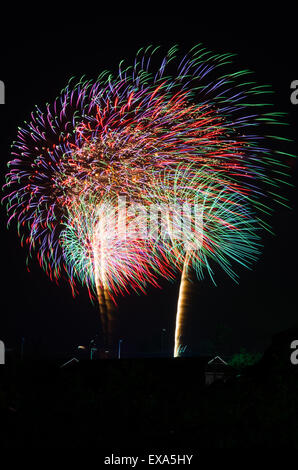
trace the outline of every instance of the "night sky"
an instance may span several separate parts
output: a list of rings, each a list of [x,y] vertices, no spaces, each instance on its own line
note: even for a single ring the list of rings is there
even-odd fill
[[[298,108],[290,102],[290,85],[293,80],[298,80],[297,47],[294,37],[294,29],[289,26],[285,35],[276,24],[261,25],[256,22],[245,26],[222,22],[220,26],[199,19],[195,21],[181,16],[152,18],[132,17],[111,17],[100,17],[96,25],[89,26],[83,22],[76,34],[71,34],[71,29],[57,29],[51,34],[13,32],[14,42],[6,42],[6,49],[2,58],[0,79],[4,81],[6,88],[6,105],[0,106],[1,126],[1,187],[4,181],[7,162],[10,158],[10,145],[16,136],[17,127],[27,120],[35,104],[39,106],[54,100],[71,76],[94,78],[104,69],[116,71],[121,58],[131,63],[138,49],[149,44],[162,45],[166,48],[177,43],[186,51],[199,42],[218,53],[231,52],[238,54],[235,65],[255,71],[258,84],[270,84],[276,92],[272,99],[280,111],[287,112],[290,126],[284,129],[284,135],[297,140]],[[297,189],[288,189],[287,193],[292,209],[280,208],[273,217],[272,224],[275,236],[264,235],[264,251],[252,271],[239,269],[240,282],[237,286],[227,275],[218,271],[216,275],[218,286],[214,286],[209,278],[197,285],[197,296],[194,300],[188,344],[193,353],[205,353],[220,329],[225,331],[223,350],[228,354],[236,352],[242,347],[262,352],[270,342],[272,334],[297,324]],[[97,306],[90,303],[87,291],[82,288],[79,295],[74,300],[66,281],[58,287],[50,281],[34,259],[30,263],[30,274],[26,269],[26,250],[22,249],[14,226],[6,230],[6,210],[1,206],[2,265],[0,335],[7,347],[20,348],[22,336],[27,344],[36,347],[37,355],[68,355],[73,353],[78,344],[87,344],[99,330],[99,320]],[[131,355],[159,352],[161,345],[161,329],[166,328],[166,344],[170,352],[173,346],[175,309],[179,283],[162,282],[163,290],[149,289],[146,296],[133,294],[119,300],[119,312],[121,316],[121,336],[123,340],[123,351]],[[297,164],[292,162],[292,183],[297,184]],[[295,143],[288,145],[288,153],[298,153]]]

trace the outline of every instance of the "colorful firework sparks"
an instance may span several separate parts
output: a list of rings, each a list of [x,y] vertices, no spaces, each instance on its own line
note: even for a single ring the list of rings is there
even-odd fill
[[[68,210],[67,223],[61,234],[61,241],[65,262],[73,286],[76,280],[87,287],[91,298],[94,291],[98,293],[104,290],[108,291],[112,300],[116,302],[115,296],[129,291],[128,286],[136,292],[140,291],[145,293],[145,287],[149,284],[158,287],[157,278],[161,276],[174,279],[173,270],[156,241],[147,236],[147,225],[150,221],[149,211],[145,210],[137,215],[136,211],[127,206],[125,200],[108,197],[100,198],[88,195],[75,200]]]
[[[165,229],[160,231],[159,236],[154,238],[157,244],[157,249],[162,250],[170,265],[175,267],[182,273],[186,257],[188,268],[194,269],[198,278],[203,279],[207,271],[215,284],[216,283],[213,275],[212,264],[216,263],[232,278],[237,282],[237,274],[232,264],[241,264],[248,268],[257,259],[260,252],[260,224],[253,211],[248,197],[233,190],[227,185],[222,186],[220,176],[216,178],[216,173],[205,167],[201,167],[200,172],[196,171],[194,165],[188,168],[181,170],[179,166],[175,171],[167,172],[157,180],[148,197],[149,201],[157,206],[164,215]]]
[[[169,279],[174,278],[174,272],[183,270],[184,260],[187,254],[199,278],[203,277],[206,268],[213,280],[211,262],[216,260],[235,281],[237,276],[231,265],[231,259],[247,266],[256,258],[259,223],[253,216],[248,202],[248,198],[217,182],[222,180],[204,166],[198,171],[194,171],[192,166],[182,169],[178,166],[176,170],[164,171],[148,191],[135,205],[131,200],[128,205],[124,196],[112,197],[108,195],[102,198],[88,194],[74,199],[68,210],[67,223],[61,234],[61,241],[65,263],[73,286],[76,280],[87,286],[92,299],[92,292],[106,290],[116,302],[115,295],[128,291],[128,285],[135,291],[143,291],[148,283],[158,287],[157,281],[158,275]]]
[[[52,105],[47,104],[43,110],[37,107],[31,115],[31,120],[18,130],[17,140],[13,145],[5,189],[9,222],[16,220],[21,240],[28,245],[30,255],[35,249],[40,264],[50,277],[57,280],[63,272],[70,273],[70,252],[65,248],[75,241],[73,237],[88,233],[90,221],[76,216],[81,195],[103,197],[108,194],[112,197],[122,194],[141,202],[154,186],[161,173],[179,168],[186,170],[191,164],[198,175],[201,167],[207,167],[218,183],[236,193],[245,195],[261,218],[262,213],[270,212],[270,198],[284,204],[284,200],[275,190],[286,177],[283,159],[287,154],[282,151],[271,151],[272,133],[266,130],[283,119],[281,114],[272,112],[266,103],[269,87],[256,85],[248,70],[232,71],[233,54],[214,54],[198,44],[181,59],[176,45],[155,65],[160,49],[151,47],[138,51],[133,65],[127,67],[121,62],[116,76],[106,71],[93,81],[83,78],[77,82],[71,80]],[[69,276],[71,286],[76,276],[85,283],[86,277],[82,270],[90,257]],[[117,292],[122,290],[125,276],[113,275],[109,281]],[[223,267],[229,271],[229,266],[223,261]],[[67,224],[68,228],[67,237],[64,230]]]

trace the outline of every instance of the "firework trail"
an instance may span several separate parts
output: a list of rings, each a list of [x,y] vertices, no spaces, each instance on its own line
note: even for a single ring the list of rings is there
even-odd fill
[[[199,44],[181,58],[177,45],[173,47],[159,60],[159,48],[149,47],[138,52],[132,66],[121,64],[116,75],[103,71],[96,80],[81,79],[76,83],[72,78],[54,102],[32,112],[30,121],[18,130],[17,139],[13,144],[5,188],[9,223],[15,219],[22,242],[27,244],[30,256],[36,251],[39,264],[53,280],[57,281],[65,273],[75,294],[76,290],[75,278],[89,286],[92,276],[85,274],[86,263],[92,267],[94,280],[102,309],[107,310],[115,293],[124,292],[131,279],[135,280],[130,268],[137,258],[139,267],[144,263],[145,273],[136,269],[136,278],[141,273],[141,282],[132,283],[134,291],[142,286],[154,279],[151,273],[172,276],[168,262],[177,267],[177,253],[180,261],[179,270],[186,274],[189,254],[172,242],[154,244],[154,260],[144,244],[132,249],[126,246],[127,271],[124,277],[119,272],[109,277],[110,269],[100,271],[97,259],[102,259],[103,265],[107,265],[110,251],[118,249],[115,239],[113,248],[103,249],[104,239],[98,235],[99,222],[90,222],[85,212],[94,213],[94,204],[88,205],[88,198],[95,198],[99,207],[101,198],[125,195],[131,200],[148,204],[148,195],[158,193],[156,181],[161,182],[161,174],[175,175],[167,192],[170,199],[177,189],[177,183],[189,169],[195,174],[193,191],[200,187],[201,167],[206,168],[217,189],[214,195],[219,210],[221,188],[228,188],[230,200],[233,193],[244,198],[244,207],[250,204],[260,226],[267,228],[273,200],[283,205],[286,201],[278,192],[278,188],[286,179],[286,151],[273,150],[275,141],[282,143],[283,138],[274,137],[270,129],[283,120],[282,114],[271,110],[267,97],[271,92],[269,86],[258,86],[249,70],[235,70],[232,62],[234,54],[214,54]],[[91,236],[92,256],[79,247],[74,250],[79,260],[73,259],[68,247],[85,233]],[[200,277],[205,266],[211,275],[206,253],[201,260],[191,264]],[[215,253],[214,258],[230,275],[231,265]],[[226,237],[220,238],[217,243],[227,243]],[[82,194],[86,198],[82,209]]]
[[[174,279],[173,271],[155,238],[154,242],[147,234],[147,224],[150,218],[149,212],[143,211],[136,217],[130,207],[126,208],[123,199],[118,200],[109,196],[102,198],[89,195],[82,195],[68,208],[67,222],[61,236],[61,242],[66,266],[68,270],[68,275],[74,285],[78,280],[80,284],[87,286],[91,298],[94,291],[97,293],[103,320],[104,335],[107,340],[107,344],[111,344],[115,330],[115,319],[113,313],[116,303],[116,295],[129,293],[128,285],[132,291],[145,293],[147,284],[159,287],[157,280],[160,276]]]
[[[174,171],[168,172],[156,182],[156,186],[150,195],[150,200],[159,202],[161,210],[165,215],[166,228],[157,239],[158,248],[162,250],[170,266],[174,266],[178,271],[182,271],[177,310],[174,356],[179,355],[179,348],[182,344],[184,326],[188,308],[191,302],[191,294],[194,290],[194,278],[203,279],[207,271],[215,284],[212,265],[217,264],[233,279],[237,282],[237,275],[232,264],[240,264],[248,268],[257,260],[260,252],[260,224],[252,210],[249,200],[246,196],[234,191],[228,186],[222,186],[221,178],[204,166],[198,172],[194,166],[182,171],[179,167]]]

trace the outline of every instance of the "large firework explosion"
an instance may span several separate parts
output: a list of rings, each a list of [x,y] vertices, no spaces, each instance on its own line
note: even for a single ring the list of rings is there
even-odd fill
[[[271,213],[272,199],[283,205],[284,199],[278,192],[278,188],[285,178],[286,166],[283,160],[287,154],[280,150],[272,150],[277,139],[269,129],[282,121],[282,115],[271,110],[266,98],[271,91],[269,87],[256,85],[249,70],[234,71],[232,63],[233,54],[214,54],[198,44],[181,58],[177,46],[172,47],[159,61],[159,48],[148,47],[139,51],[132,66],[120,65],[117,75],[104,71],[96,80],[71,80],[52,105],[47,104],[43,109],[37,107],[23,128],[19,128],[17,138],[12,147],[13,160],[9,162],[10,169],[5,187],[9,222],[15,219],[21,239],[28,245],[30,255],[35,249],[40,264],[52,279],[58,279],[65,272],[73,289],[75,277],[85,281],[87,275],[69,276],[74,261],[68,249],[74,239],[88,232],[88,197],[100,205],[101,198],[125,195],[129,201],[146,202],[157,182],[162,182],[161,175],[168,174],[166,183],[174,188],[189,168],[196,175],[191,180],[193,193],[200,189],[201,167],[205,169],[217,189],[214,199],[221,205],[222,188],[245,198],[245,207],[250,204],[259,225],[268,228],[266,214]],[[160,255],[177,251],[177,246],[169,243],[161,248],[154,263],[144,248],[141,257],[146,274],[149,264],[158,274],[158,266],[163,266],[163,273],[172,271],[160,262]],[[136,269],[136,277],[130,274],[111,276],[109,282],[95,281],[97,289],[105,283],[108,294],[122,292],[124,280],[139,277]],[[189,255],[182,250],[180,254],[180,270],[185,273]],[[75,265],[86,266],[85,250],[78,250]],[[215,252],[214,257],[229,274],[231,269]],[[203,259],[194,268],[202,276],[202,269],[209,264]],[[129,251],[128,260],[139,256],[141,251]],[[81,196],[84,195],[84,210],[80,213]],[[168,197],[175,194],[175,190],[167,188]],[[90,214],[94,213],[94,204],[90,204]],[[138,281],[133,288],[144,284]],[[147,275],[147,282],[154,278]],[[118,269],[116,261],[112,269]],[[66,237],[65,225],[69,231]]]

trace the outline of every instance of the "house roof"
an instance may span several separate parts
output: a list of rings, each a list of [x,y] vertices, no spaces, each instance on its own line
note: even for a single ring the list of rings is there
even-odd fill
[[[71,359],[65,363],[60,366],[60,368],[61,368],[71,365],[75,363],[78,363],[79,361],[78,359],[74,357],[74,358]]]
[[[208,360],[208,364],[221,364],[228,365],[227,362],[226,362],[219,356],[215,356],[214,358],[209,361]]]
[[[205,371],[208,372],[227,372],[230,368],[226,361],[224,361],[221,357],[217,356],[216,356],[207,363]]]

